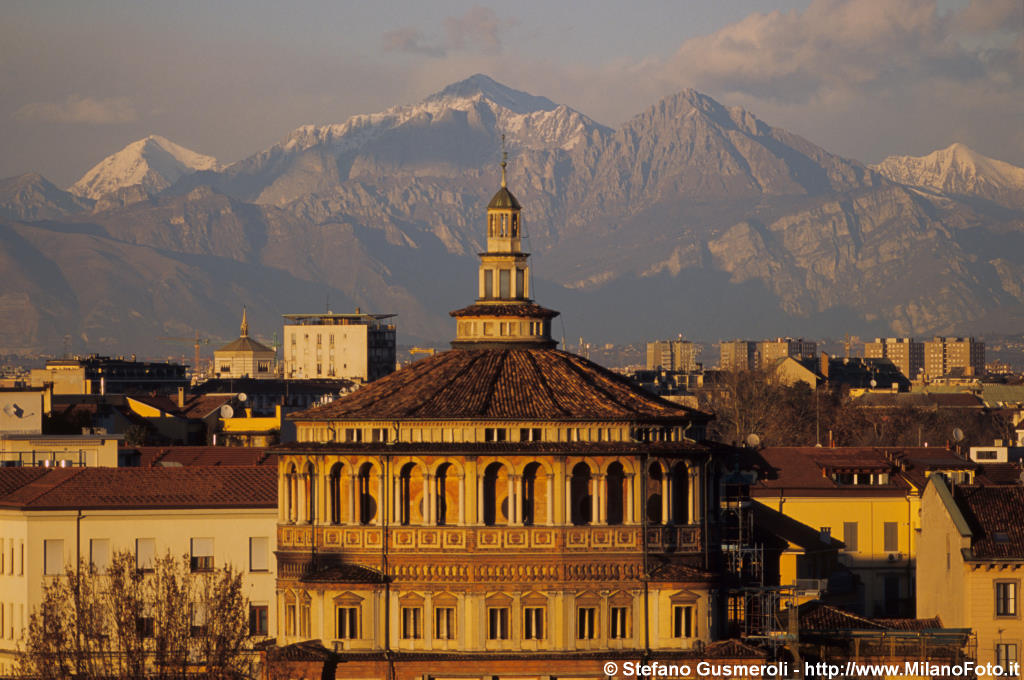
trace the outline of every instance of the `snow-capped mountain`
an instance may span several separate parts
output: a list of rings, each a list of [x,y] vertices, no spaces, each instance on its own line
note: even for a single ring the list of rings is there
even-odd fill
[[[873,168],[890,179],[903,184],[922,187],[948,194],[958,195],[979,196],[1013,207],[1024,207],[1024,168],[985,156],[960,143],[955,143],[947,148],[935,151],[923,157],[901,156],[889,156]]]
[[[317,145],[330,145],[335,153],[360,147],[390,130],[411,124],[420,125],[443,119],[455,111],[479,114],[490,111],[493,121],[482,117],[469,122],[479,124],[491,123],[501,132],[509,135],[509,143],[520,147],[569,150],[585,140],[587,134],[596,130],[611,132],[586,116],[564,105],[557,105],[546,97],[536,96],[507,87],[482,74],[476,74],[427,97],[418,104],[393,107],[379,113],[357,115],[342,123],[319,126],[309,125],[298,128],[264,154],[278,148],[282,151],[301,151]]]
[[[148,194],[152,195],[166,188],[184,176],[200,170],[219,170],[221,165],[215,158],[195,152],[157,135],[151,135],[129,145],[103,160],[85,173],[69,190],[73,194],[95,200],[120,189],[139,185]]]
[[[95,203],[47,187],[43,178],[27,176],[0,183],[0,307],[9,323],[0,326],[0,346],[54,346],[66,333],[135,352],[161,334],[187,334],[197,327],[235,337],[223,300],[237,299],[271,318],[328,295],[332,303],[398,313],[405,337],[434,343],[451,336],[449,310],[473,291],[485,208],[498,183],[502,134],[509,152],[508,184],[524,207],[539,300],[563,311],[564,332],[624,341],[684,332],[700,337],[859,332],[909,334],[1004,331],[1024,324],[1024,208],[1010,202],[1021,170],[954,146],[946,160],[889,159],[876,171],[691,89],[664,98],[613,131],[578,112],[476,74],[419,101],[332,125],[300,127],[277,144],[225,168],[157,137],[145,139],[105,161],[81,182],[83,193],[104,193]]]

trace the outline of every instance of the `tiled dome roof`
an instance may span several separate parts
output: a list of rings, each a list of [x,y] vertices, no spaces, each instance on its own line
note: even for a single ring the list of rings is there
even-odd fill
[[[579,356],[553,349],[502,349],[454,349],[414,363],[329,404],[290,415],[295,420],[317,420],[358,419],[373,420],[422,419],[617,420],[665,420],[678,422],[707,419],[705,414],[662,399],[639,388],[625,378]]]

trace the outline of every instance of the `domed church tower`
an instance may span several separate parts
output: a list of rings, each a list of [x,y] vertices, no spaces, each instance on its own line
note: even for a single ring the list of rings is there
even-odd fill
[[[487,251],[480,254],[478,298],[473,305],[451,312],[457,320],[456,339],[450,344],[457,349],[477,349],[501,347],[552,348],[558,344],[551,338],[550,321],[559,313],[535,304],[530,297],[531,289],[529,254],[521,250],[524,231],[520,204],[507,187],[506,174],[507,159],[504,153],[501,165],[501,186],[488,204],[486,217]]]
[[[521,206],[506,185],[503,159],[501,186],[486,208],[487,252],[481,253],[477,297],[472,305],[451,313],[458,323],[452,349],[412,363],[328,404],[291,414],[298,442],[279,448],[279,511],[276,549],[278,587],[276,644],[288,647],[281,660],[313,652],[335,677],[424,677],[440,668],[451,678],[499,677],[509,669],[535,676],[603,677],[601,660],[636,658],[642,649],[673,659],[700,653],[716,636],[721,612],[711,527],[715,516],[717,446],[703,441],[708,415],[650,395],[622,376],[554,346],[549,322],[558,313],[533,303]]]

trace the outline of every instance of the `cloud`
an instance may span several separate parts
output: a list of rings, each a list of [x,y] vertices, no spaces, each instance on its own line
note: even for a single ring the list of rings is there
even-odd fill
[[[73,123],[101,125],[133,122],[139,118],[131,100],[125,97],[99,98],[70,94],[61,102],[36,102],[25,104],[14,112],[14,117],[21,120],[28,120],[63,123]]]
[[[382,37],[384,51],[399,52],[437,58],[447,57],[452,51],[475,52],[485,54],[495,54],[500,52],[502,48],[499,19],[492,9],[480,6],[473,6],[460,16],[448,16],[443,19],[444,38],[433,44],[427,41],[422,31],[417,28],[405,27],[385,32]]]
[[[443,47],[424,44],[424,36],[420,30],[410,27],[405,27],[386,32],[382,37],[384,51],[402,52],[433,57],[443,57],[446,51]]]
[[[495,53],[500,51],[502,46],[497,15],[492,9],[480,6],[473,6],[460,17],[447,17],[444,22],[448,45],[453,49],[465,49],[470,46],[476,46],[485,52]]]
[[[755,13],[717,32],[686,41],[665,67],[685,76],[695,87],[740,93],[763,99],[799,103],[865,96],[927,80],[972,82],[981,79],[1021,81],[1022,71],[1018,50],[1012,44],[965,38],[968,30],[976,36],[1001,25],[1013,12],[1004,0],[974,3],[960,12],[941,17],[933,0],[815,0],[803,11]]]

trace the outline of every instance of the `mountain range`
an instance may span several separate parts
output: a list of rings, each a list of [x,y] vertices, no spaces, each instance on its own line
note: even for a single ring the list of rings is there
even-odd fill
[[[956,144],[921,158],[892,156],[874,167],[841,156],[691,89],[668,97],[613,130],[577,111],[476,74],[421,101],[332,125],[299,127],[275,145],[228,165],[153,135],[130,145],[96,165],[65,192],[34,173],[0,182],[0,346],[21,351],[55,349],[67,334],[76,350],[177,354],[188,351],[157,339],[201,334],[219,342],[235,337],[241,306],[247,304],[252,331],[267,340],[281,325],[281,313],[362,310],[397,313],[401,341],[444,343],[453,335],[447,311],[472,301],[478,252],[484,247],[484,206],[497,188],[502,135],[510,155],[508,185],[523,204],[538,301],[561,311],[555,335],[617,342],[678,335],[707,340],[729,337],[989,333],[1017,331],[1024,316],[1024,170]]]

